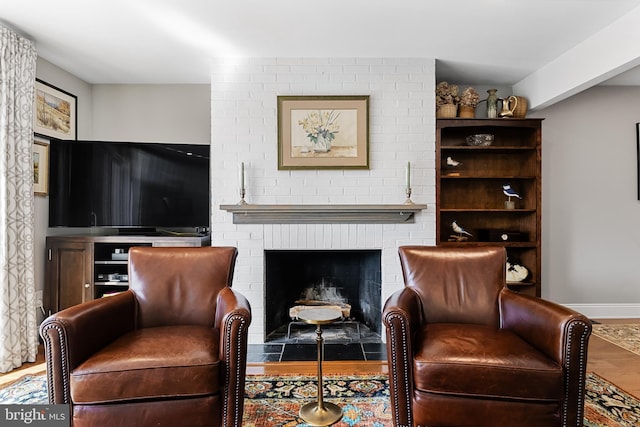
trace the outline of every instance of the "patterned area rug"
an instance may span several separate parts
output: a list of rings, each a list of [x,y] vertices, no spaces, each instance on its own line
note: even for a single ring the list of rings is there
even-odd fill
[[[589,372],[586,382],[587,396],[586,395],[584,427],[613,427],[617,426],[624,427],[635,427],[640,426],[640,401],[597,375]]]
[[[640,324],[593,324],[593,334],[624,349],[634,353],[640,356]]]
[[[298,416],[299,407],[303,404],[315,400],[317,387],[314,377],[302,376],[271,377],[267,376],[248,376],[246,386],[245,413],[243,423],[243,427],[303,427],[308,426]],[[340,405],[343,410],[343,419],[334,426],[380,427],[392,425],[389,398],[388,381],[386,375],[378,376],[353,376],[348,379],[330,376],[324,380],[325,400]],[[589,373],[587,379],[587,394],[584,427],[629,427],[640,426],[640,401],[597,375]],[[47,404],[46,379],[44,375],[26,377],[0,390],[0,404]]]
[[[282,427],[307,426],[298,415],[300,406],[308,402],[316,401],[317,391],[317,382],[315,377],[301,376],[283,377],[249,376],[245,388],[246,394],[243,427],[277,426]],[[343,409],[343,418],[333,426],[359,426],[380,427],[393,425],[389,403],[389,388],[387,376],[383,376],[353,376],[348,379],[336,377],[328,377],[323,380],[325,392],[323,400],[336,404]]]

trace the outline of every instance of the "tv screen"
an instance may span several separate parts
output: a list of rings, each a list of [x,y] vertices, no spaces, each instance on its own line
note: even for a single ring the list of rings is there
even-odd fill
[[[175,229],[209,227],[210,186],[209,177],[209,159],[210,147],[205,145],[95,141],[65,141],[53,139],[50,143],[49,227],[99,227]]]

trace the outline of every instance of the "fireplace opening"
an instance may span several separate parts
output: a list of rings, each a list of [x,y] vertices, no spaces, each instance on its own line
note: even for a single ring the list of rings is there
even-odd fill
[[[368,332],[379,335],[381,331],[381,250],[267,250],[265,256],[265,342],[269,342],[282,335],[282,330],[291,332],[292,312],[307,305],[328,304],[342,307],[346,322],[342,324],[338,322],[337,327],[356,325],[358,332],[362,324]]]

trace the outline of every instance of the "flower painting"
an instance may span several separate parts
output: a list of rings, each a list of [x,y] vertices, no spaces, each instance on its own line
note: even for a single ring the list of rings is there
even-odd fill
[[[357,113],[356,109],[326,110],[301,110],[292,111],[291,134],[291,155],[295,157],[309,157],[307,156],[341,158],[357,156],[357,128],[353,125],[357,124]]]
[[[316,152],[328,152],[331,148],[331,142],[335,139],[336,135],[339,131],[340,127],[336,122],[341,113],[335,110],[319,110],[309,112],[304,118],[298,121],[298,125],[300,125],[307,134],[307,138],[312,142],[312,149]],[[306,147],[302,147],[303,152],[307,152],[311,151]]]
[[[330,96],[322,97],[278,97],[279,169],[328,168],[368,168],[368,97]]]

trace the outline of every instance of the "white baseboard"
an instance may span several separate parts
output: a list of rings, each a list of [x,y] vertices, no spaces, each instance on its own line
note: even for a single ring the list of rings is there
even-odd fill
[[[640,318],[640,304],[562,304],[567,307],[579,312],[591,319],[611,319],[634,318]]]

